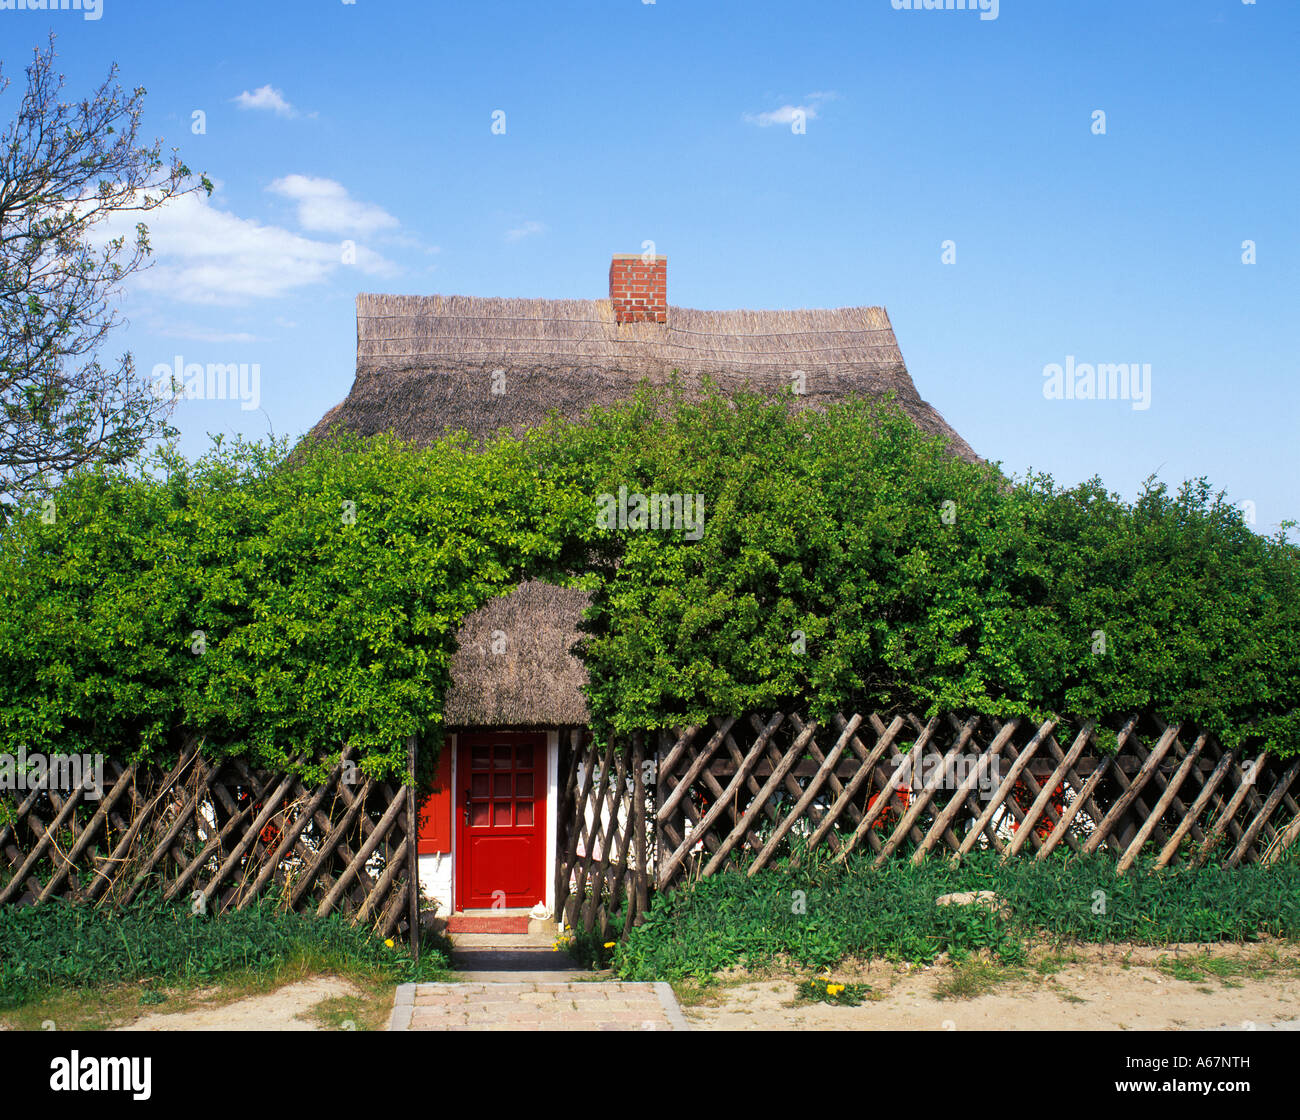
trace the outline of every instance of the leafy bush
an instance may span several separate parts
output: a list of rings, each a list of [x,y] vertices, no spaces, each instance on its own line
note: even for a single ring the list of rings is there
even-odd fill
[[[1134,505],[1106,493],[1097,480],[1065,490],[1039,475],[1013,486],[991,465],[958,460],[890,403],[849,399],[818,414],[744,394],[687,401],[674,390],[643,387],[635,398],[574,423],[556,419],[521,441],[504,435],[481,446],[455,436],[420,449],[387,437],[303,443],[286,463],[281,445],[220,444],[193,465],[170,452],[134,474],[94,469],[69,477],[48,506],[31,499],[0,531],[0,746],[168,762],[189,734],[213,757],[243,753],[253,764],[320,777],[348,741],[375,778],[402,771],[407,737],[438,743],[456,629],[470,611],[529,577],[581,583],[595,594],[582,643],[596,732],[662,728],[760,708],[956,711],[1043,718],[1053,711],[1110,725],[1136,712],[1196,723],[1230,747],[1257,741],[1284,757],[1300,750],[1300,549],[1252,534],[1230,504],[1201,481],[1173,495],[1153,484]],[[598,499],[620,491],[703,496],[703,537],[598,525]]]
[[[193,465],[164,453],[154,473],[83,472],[56,493],[51,521],[31,502],[0,536],[0,741],[33,751],[98,752],[122,758],[168,758],[186,732],[203,740],[209,755],[244,753],[258,765],[286,769],[300,757],[318,775],[347,741],[361,754],[363,772],[379,777],[404,770],[406,736],[438,742],[455,629],[467,613],[510,588],[558,549],[550,530],[552,488],[533,470],[515,441],[499,440],[481,453],[454,439],[420,450],[386,437],[365,441],[341,435],[330,442],[301,446],[285,470],[280,447],[223,443]]]
[[[541,469],[586,494],[702,494],[706,525],[699,541],[677,531],[602,528],[588,509],[567,531],[585,539],[597,580],[584,645],[595,724],[619,732],[703,722],[712,715],[795,705],[822,717],[836,709],[955,711],[1044,718],[1055,711],[1112,725],[1137,711],[1200,724],[1229,746],[1258,738],[1284,756],[1300,750],[1300,549],[1250,532],[1237,510],[1199,481],[1174,494],[1152,483],[1134,505],[1106,493],[1098,480],[1064,490],[1039,474],[1012,486],[994,466],[958,460],[890,403],[846,400],[819,414],[741,394],[733,403],[715,394],[692,404],[668,390],[645,390],[632,402],[596,412],[582,425],[556,421],[531,442]]]
[[[36,906],[0,908],[0,1009],[15,1008],[53,989],[91,987],[152,978],[159,985],[192,985],[210,982],[232,972],[264,972],[305,957],[320,969],[360,969],[398,981],[438,977],[448,967],[447,957],[437,949],[425,949],[417,967],[403,943],[388,944],[338,913],[323,919],[295,912],[278,913],[270,900],[217,917],[195,916],[186,903],[165,904],[156,899],[142,899],[121,910],[84,906],[56,899]]]
[[[613,967],[625,979],[706,979],[721,970],[742,965],[761,967],[782,956],[799,965],[822,969],[850,957],[876,957],[926,963],[946,952],[956,956],[987,949],[1008,963],[1025,958],[1025,940],[1039,934],[1082,941],[1152,944],[1254,940],[1262,935],[1300,937],[1300,860],[1287,860],[1271,867],[1136,869],[1120,876],[1110,856],[1052,858],[1043,862],[1002,863],[996,853],[976,853],[956,869],[945,861],[892,862],[877,870],[851,859],[846,866],[804,871],[766,870],[749,879],[743,872],[727,872],[655,896],[648,916],[615,951]],[[1001,905],[936,905],[935,899],[950,892],[994,890]]]

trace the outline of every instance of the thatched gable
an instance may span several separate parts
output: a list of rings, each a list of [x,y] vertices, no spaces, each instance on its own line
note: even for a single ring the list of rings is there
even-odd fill
[[[975,459],[974,452],[916,392],[885,310],[877,307],[784,311],[707,311],[670,307],[666,323],[616,324],[609,300],[555,300],[361,294],[357,300],[357,362],[355,383],[347,398],[324,416],[312,431],[323,436],[334,424],[366,436],[388,430],[422,444],[458,428],[480,437],[504,427],[517,434],[543,420],[551,408],[575,419],[593,404],[608,404],[630,396],[643,378],[662,385],[676,370],[688,390],[708,374],[725,392],[747,385],[761,392],[784,389],[800,371],[805,392],[797,402],[815,408],[854,392],[872,396],[891,391],[923,431],[946,435],[959,455]]]

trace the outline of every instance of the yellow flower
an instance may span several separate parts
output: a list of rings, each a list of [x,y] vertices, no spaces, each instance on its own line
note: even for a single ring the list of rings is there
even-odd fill
[[[605,949],[611,948],[615,946],[616,942],[612,941],[603,944]]]
[[[388,948],[393,948],[395,944],[394,940],[390,938],[391,939],[386,939],[385,944]]]
[[[836,995],[844,991],[846,985],[840,984],[827,984],[827,993],[830,995]]]

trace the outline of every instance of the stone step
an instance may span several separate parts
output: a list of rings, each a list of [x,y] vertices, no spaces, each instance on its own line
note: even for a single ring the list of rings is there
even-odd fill
[[[543,983],[543,984],[590,981],[595,974],[579,969],[539,971],[530,972],[526,971],[509,972],[505,971],[458,971],[455,975],[455,983],[504,984],[529,983]]]
[[[457,950],[452,953],[451,966],[460,979],[464,973],[480,977],[488,974],[499,975],[504,979],[512,978],[514,974],[545,975],[552,978],[587,975],[567,953],[535,948],[492,948],[484,949]]]
[[[533,949],[541,951],[553,951],[555,937],[537,933],[511,934],[479,933],[461,933],[452,935],[453,946],[458,950],[505,949]]]

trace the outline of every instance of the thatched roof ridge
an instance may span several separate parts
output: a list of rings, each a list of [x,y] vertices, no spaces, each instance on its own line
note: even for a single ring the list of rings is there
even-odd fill
[[[872,396],[891,391],[922,430],[947,436],[958,454],[975,459],[974,452],[915,390],[884,308],[856,307],[827,310],[705,311],[671,306],[666,324],[616,324],[609,300],[558,300],[361,294],[357,299],[357,376],[350,395],[321,419],[313,432],[322,436],[335,424],[368,436],[386,430],[423,444],[459,428],[481,437],[505,427],[517,434],[542,421],[551,409],[575,419],[594,404],[606,405],[629,396],[643,378],[662,385],[676,371],[688,392],[707,376],[728,392],[746,385],[763,393],[784,389],[801,370],[806,392],[796,403],[815,408],[854,392]]]
[[[504,727],[580,726],[588,723],[588,708],[580,689],[588,682],[584,666],[569,650],[578,636],[577,625],[591,597],[588,592],[529,580],[507,595],[493,599],[466,618],[457,636],[458,648],[451,667],[453,683],[444,700],[444,719],[449,727],[491,726]]]

